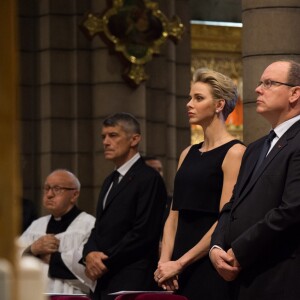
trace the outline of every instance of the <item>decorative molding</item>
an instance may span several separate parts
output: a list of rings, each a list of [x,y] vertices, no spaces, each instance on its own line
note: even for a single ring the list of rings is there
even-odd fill
[[[216,26],[196,24],[191,24],[191,34],[192,56],[192,73],[196,68],[203,67],[208,67],[225,74],[233,78],[240,79],[242,78],[242,29],[238,27]]]
[[[192,49],[195,51],[205,51],[222,52],[220,53],[229,52],[234,53],[241,54],[242,50],[242,29],[238,27],[217,26],[196,24],[191,24]]]
[[[242,122],[243,118],[242,96],[242,87],[243,83],[242,76],[242,29],[238,27],[217,26],[197,24],[191,24],[191,44],[192,48],[191,67],[192,74],[196,69],[206,67],[225,74],[235,80],[237,84],[239,92],[239,99],[235,111],[230,114],[226,122],[229,132],[237,138],[243,140],[243,126]],[[201,126],[191,126],[191,143],[193,144],[198,143],[203,140],[203,132]]]
[[[240,57],[217,57],[206,54],[202,54],[196,53],[192,56],[191,67],[192,65],[191,70],[193,73],[197,68],[206,67],[217,71],[225,74],[229,76],[234,79],[238,79],[241,80],[242,76],[242,62]]]

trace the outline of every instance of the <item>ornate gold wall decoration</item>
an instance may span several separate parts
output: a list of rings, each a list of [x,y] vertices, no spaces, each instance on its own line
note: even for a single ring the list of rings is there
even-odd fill
[[[85,17],[81,25],[84,32],[91,38],[98,34],[113,47],[114,50],[122,55],[127,65],[124,74],[126,79],[135,86],[139,85],[143,81],[148,78],[143,66],[152,59],[153,55],[158,54],[160,50],[160,46],[169,38],[175,42],[180,40],[184,30],[184,27],[179,18],[175,16],[170,20],[159,10],[157,3],[149,0],[113,0],[106,11],[102,16],[97,16],[92,13],[88,13]]]
[[[242,29],[239,27],[219,26],[200,24],[191,24],[191,46],[192,50],[191,67],[191,71],[192,73],[198,68],[206,67],[225,74],[233,79],[237,84],[239,92],[239,98],[235,109],[229,116],[226,122],[229,132],[239,139],[243,140],[243,106],[242,101],[243,97],[242,92],[242,86],[243,82],[242,77]],[[198,143],[203,140],[203,134],[201,126],[192,126],[191,131],[191,143],[193,144]]]

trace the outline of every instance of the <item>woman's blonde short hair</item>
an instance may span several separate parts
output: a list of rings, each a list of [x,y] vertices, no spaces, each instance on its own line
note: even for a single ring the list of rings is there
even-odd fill
[[[205,68],[199,68],[194,72],[193,79],[193,83],[202,82],[211,85],[212,94],[214,99],[225,99],[225,105],[222,111],[224,119],[225,121],[228,116],[234,109],[237,102],[238,97],[238,93],[237,88],[232,79],[218,72]]]

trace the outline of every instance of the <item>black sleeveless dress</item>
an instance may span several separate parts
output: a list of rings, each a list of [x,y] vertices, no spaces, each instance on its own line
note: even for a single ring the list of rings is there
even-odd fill
[[[203,236],[217,220],[218,216],[220,199],[222,191],[223,179],[222,164],[228,150],[234,145],[241,142],[237,140],[233,140],[212,150],[203,153],[198,150],[202,147],[202,143],[192,146],[181,166],[176,173],[174,184],[173,205],[172,209],[179,211],[178,223],[172,260],[175,260],[179,258],[200,241]],[[190,300],[225,300],[229,299],[228,292],[228,283],[221,278],[212,266],[208,256],[206,256],[187,267],[179,276],[179,289],[178,294],[184,295]]]

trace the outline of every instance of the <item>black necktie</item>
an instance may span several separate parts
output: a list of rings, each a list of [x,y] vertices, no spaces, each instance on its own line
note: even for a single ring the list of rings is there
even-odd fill
[[[274,130],[271,130],[268,135],[264,142],[263,147],[261,151],[260,155],[254,170],[253,175],[258,170],[261,164],[265,158],[269,150],[272,141],[276,136],[276,132],[275,134]]]
[[[119,182],[119,177],[120,173],[119,172],[115,170],[113,173],[111,182],[112,184],[112,185],[105,200],[103,204],[103,207],[104,209],[107,202],[108,199],[112,193],[116,188]]]
[[[119,177],[120,173],[118,171],[114,171],[112,179],[112,186],[109,192],[110,195],[114,189],[115,191],[115,189],[119,182]]]

